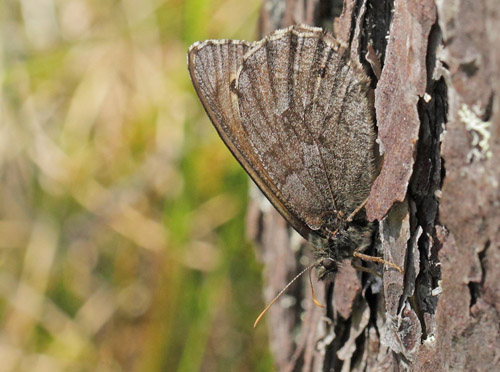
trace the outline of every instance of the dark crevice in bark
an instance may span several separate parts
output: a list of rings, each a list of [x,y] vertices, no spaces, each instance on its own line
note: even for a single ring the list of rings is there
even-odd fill
[[[334,316],[333,301],[334,281],[325,285],[325,289],[326,309],[325,314],[328,319],[333,319]]]
[[[473,282],[469,282],[468,287],[469,287],[470,295],[470,302],[469,306],[470,308],[474,306],[476,303],[479,296],[480,298],[480,285],[477,283]]]
[[[371,324],[376,330],[378,333],[378,330],[376,326],[377,314],[379,304],[378,303],[379,298],[378,298],[377,294],[374,294],[372,289],[372,285],[370,285],[365,292],[365,298],[370,310],[370,319],[369,324]]]
[[[437,235],[436,227],[439,223],[439,194],[445,174],[443,160],[440,155],[441,147],[441,138],[447,118],[447,88],[443,77],[435,80],[436,56],[436,49],[441,44],[442,38],[440,29],[437,23],[432,26],[428,40],[428,48],[426,57],[427,77],[426,97],[421,98],[418,103],[420,126],[417,156],[414,167],[414,172],[410,184],[409,193],[416,206],[415,223],[423,228],[423,234],[419,237],[417,244],[420,265],[418,274],[415,280],[415,291],[412,301],[412,305],[421,324],[422,331],[421,342],[428,338],[429,331],[425,314],[434,315],[437,307],[438,297],[432,294],[432,290],[437,287],[441,276],[438,255],[441,243]]]
[[[354,366],[358,366],[360,363],[362,359],[363,355],[365,351],[366,338],[364,333],[362,333],[356,340],[355,342],[356,348],[351,358],[351,367]]]
[[[357,21],[360,15],[361,6],[365,0],[355,0],[355,4],[353,13],[352,14],[352,19],[351,28],[350,32],[349,45],[352,45],[353,41],[353,39],[355,36],[355,30],[357,23]]]
[[[415,217],[415,224],[423,229],[423,234],[419,237],[417,244],[419,259],[419,272],[414,282],[415,290],[414,295],[410,302],[421,324],[421,343],[434,331],[429,329],[425,314],[434,315],[437,307],[438,297],[432,294],[432,289],[437,287],[441,276],[439,261],[437,255],[440,248],[440,242],[437,236],[436,227],[439,223],[439,191],[441,187],[444,174],[443,163],[440,154],[442,128],[446,120],[447,104],[446,85],[443,78],[437,81],[432,79],[435,63],[435,57],[434,50],[430,48],[435,47],[440,39],[439,28],[434,26],[429,37],[429,51],[427,55],[428,80],[427,93],[431,99],[427,103],[425,97],[419,100],[418,107],[420,122],[420,128],[416,162],[412,179],[410,183],[410,195],[416,206]]]
[[[491,245],[491,240],[487,240],[486,242],[483,250],[479,252],[478,256],[479,256],[480,261],[482,270],[481,285],[483,285],[485,280],[486,269],[485,264],[485,260],[487,252]]]
[[[342,13],[343,5],[343,0],[319,0],[314,13],[314,25],[325,28],[332,31],[332,20],[337,17]]]
[[[478,257],[480,265],[481,273],[481,277],[479,281],[469,281],[468,286],[470,293],[470,302],[469,307],[471,308],[475,305],[477,301],[482,295],[484,288],[486,272],[485,261],[486,254],[489,247],[490,247],[491,242],[489,239],[484,246],[484,248],[478,253]]]
[[[441,145],[441,135],[446,122],[447,104],[446,84],[443,78],[434,81],[436,61],[435,50],[441,42],[441,33],[438,25],[434,23],[429,34],[426,58],[427,78],[426,95],[419,99],[417,107],[420,121],[417,154],[409,187],[410,215],[410,227],[411,235],[406,252],[404,290],[399,302],[398,313],[402,311],[407,298],[420,324],[421,330],[420,342],[424,341],[433,330],[433,324],[428,324],[426,320],[434,315],[437,307],[438,297],[432,294],[432,289],[437,287],[441,276],[439,263],[437,255],[440,243],[437,234],[436,227],[439,223],[439,193],[443,179],[443,164],[440,153]],[[413,262],[418,262],[418,269],[413,266]]]
[[[487,103],[484,109],[484,114],[483,121],[489,121],[491,118],[493,110],[493,106],[495,95],[496,94],[492,93],[489,98]]]
[[[415,311],[421,326],[421,330],[422,334],[421,335],[420,342],[422,342],[428,337],[428,333],[427,328],[425,321],[424,312],[421,306],[420,307],[420,302],[421,300],[417,294],[416,294],[409,298],[409,302],[411,306],[413,311]]]
[[[330,353],[334,357],[331,361],[330,367],[331,369],[333,365],[333,371],[341,371],[344,362],[338,358],[337,352],[344,346],[349,337],[349,333],[351,325],[351,319],[343,319],[340,317],[336,319],[337,324],[335,326],[334,331],[336,336],[334,340],[331,344],[331,351],[335,351]]]
[[[394,4],[393,0],[385,1],[378,1],[368,0],[366,3],[367,10],[363,22],[363,32],[361,40],[362,50],[366,51],[369,44],[371,44],[376,53],[382,69],[384,64],[384,63],[389,31],[391,26],[394,8]]]
[[[437,63],[437,59],[436,52],[443,42],[442,37],[442,33],[438,23],[435,23],[432,27],[429,36],[428,41],[428,45],[426,57],[427,77],[427,81],[432,84],[436,82],[434,76],[436,72]],[[429,89],[429,86],[426,87]]]

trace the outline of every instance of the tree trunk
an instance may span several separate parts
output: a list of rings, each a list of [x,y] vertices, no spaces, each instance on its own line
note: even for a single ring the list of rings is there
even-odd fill
[[[500,15],[497,1],[409,0],[380,1],[356,0],[335,1],[265,0],[260,23],[261,35],[297,22],[332,28],[337,38],[351,46],[351,57],[360,61],[372,75],[380,151],[383,155],[383,167],[373,186],[366,209],[369,219],[378,221],[379,235],[372,253],[404,267],[404,274],[384,268],[383,278],[356,271],[346,262],[332,284],[315,283],[317,296],[327,304],[326,310],[313,305],[307,276],[295,285],[271,310],[267,317],[272,351],[279,371],[487,371],[500,370],[500,164],[499,128],[500,118]],[[248,232],[259,244],[259,254],[264,264],[265,298],[268,302],[311,258],[309,248],[258,193],[254,193],[248,214]]]

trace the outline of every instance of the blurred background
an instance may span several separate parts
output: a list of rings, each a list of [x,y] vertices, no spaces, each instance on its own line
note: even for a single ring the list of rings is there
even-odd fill
[[[0,3],[1,30],[0,63],[1,93],[0,162],[0,371],[272,371],[265,326],[253,331],[253,321],[263,307],[260,285],[261,272],[251,245],[245,240],[244,223],[248,179],[216,134],[195,95],[187,73],[186,52],[192,42],[209,38],[255,39],[260,1],[218,0],[6,0]]]

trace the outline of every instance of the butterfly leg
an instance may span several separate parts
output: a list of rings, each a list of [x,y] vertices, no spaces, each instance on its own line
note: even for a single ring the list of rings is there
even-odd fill
[[[347,222],[351,222],[355,216],[366,204],[369,198],[366,198],[354,211],[350,214],[346,220]]]
[[[389,266],[397,270],[401,273],[403,274],[404,272],[402,268],[398,265],[395,264],[387,261],[379,257],[377,257],[366,255],[357,251],[356,250],[353,254],[354,257],[367,261],[381,263],[385,265]]]

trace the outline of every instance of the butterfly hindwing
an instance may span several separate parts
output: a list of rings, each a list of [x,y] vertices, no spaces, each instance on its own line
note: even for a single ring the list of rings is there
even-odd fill
[[[321,232],[325,217],[340,212],[347,216],[357,208],[369,194],[375,171],[373,161],[375,132],[373,124],[373,114],[367,94],[369,88],[368,81],[362,68],[349,62],[341,45],[331,36],[320,29],[304,26],[295,26],[288,29],[275,32],[254,46],[244,57],[237,79],[238,101],[242,126],[252,147],[272,183],[280,190],[288,209],[312,230],[319,230],[320,235],[326,235]]]

